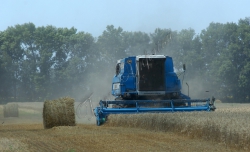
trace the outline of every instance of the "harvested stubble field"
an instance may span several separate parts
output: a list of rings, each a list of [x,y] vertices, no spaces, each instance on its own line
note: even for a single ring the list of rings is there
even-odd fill
[[[88,119],[76,119],[77,125],[72,127],[62,126],[44,130],[42,122],[42,103],[19,103],[19,118],[4,118],[2,112],[2,106],[0,106],[0,151],[60,151],[64,152],[71,151],[245,151],[238,146],[232,146],[235,136],[234,132],[239,132],[237,144],[245,145],[246,140],[242,140],[241,134],[247,130],[245,137],[249,137],[249,128],[249,118],[246,117],[249,112],[249,108],[238,106],[226,105],[226,108],[220,108],[214,113],[189,113],[181,116],[181,113],[167,114],[161,114],[156,119],[155,114],[149,115],[145,114],[146,118],[140,115],[124,116],[111,116],[105,125],[98,127],[93,124],[94,120],[88,121]],[[203,130],[203,132],[200,131],[201,126],[205,126],[208,121],[215,123],[221,127],[219,130],[215,128],[207,132]],[[233,128],[233,131],[227,136],[229,143],[218,139],[214,136],[220,137],[219,131],[227,131]],[[163,120],[160,124],[156,121]],[[230,127],[222,127],[227,124]],[[164,122],[169,119],[169,123]],[[166,126],[159,125],[163,123]],[[181,127],[184,122],[186,124]],[[242,125],[244,128],[238,127]],[[149,118],[154,118],[154,120]]]

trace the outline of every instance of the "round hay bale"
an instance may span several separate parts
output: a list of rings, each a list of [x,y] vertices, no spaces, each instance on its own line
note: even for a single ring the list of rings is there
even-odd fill
[[[3,111],[4,113],[4,117],[18,117],[19,116],[18,105],[17,103],[6,103],[8,104],[4,105]]]
[[[63,97],[65,98],[61,98],[54,100],[48,100],[44,102],[43,111],[43,124],[45,129],[51,128],[57,126],[74,126],[76,125],[75,120],[75,114],[74,103],[74,99],[67,97]]]

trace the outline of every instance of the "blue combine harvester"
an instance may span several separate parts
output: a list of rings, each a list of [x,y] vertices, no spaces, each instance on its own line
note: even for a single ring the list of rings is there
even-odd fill
[[[96,122],[98,126],[105,122],[107,120],[107,116],[111,114],[131,114],[149,112],[153,113],[160,112],[171,112],[198,111],[213,111],[216,109],[214,105],[214,97],[210,102],[210,99],[197,99],[199,100],[190,99],[190,97],[181,93],[181,82],[177,75],[174,71],[173,61],[171,57],[162,55],[138,55],[121,59],[117,61],[116,72],[112,82],[112,95],[116,97],[114,101],[99,101],[99,107],[94,108],[94,113],[96,117]],[[185,64],[183,67],[185,73]]]

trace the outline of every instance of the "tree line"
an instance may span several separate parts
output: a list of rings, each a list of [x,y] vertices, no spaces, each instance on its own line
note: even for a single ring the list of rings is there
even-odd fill
[[[107,92],[111,90],[111,80],[115,71],[115,64],[118,59],[128,56],[143,54],[162,54],[174,57],[173,58],[176,71],[181,71],[182,65],[185,63],[187,67],[183,87],[185,87],[185,82],[190,82],[193,91],[202,94],[204,88],[211,91],[215,97],[222,99],[231,100],[237,102],[250,102],[250,94],[249,96],[250,84],[250,18],[247,18],[238,20],[238,23],[210,23],[206,29],[202,30],[200,34],[196,34],[193,29],[184,29],[180,31],[174,31],[170,29],[163,29],[157,28],[153,33],[135,32],[124,31],[121,27],[116,28],[112,25],[108,25],[101,35],[96,38],[89,33],[80,31],[79,33],[76,28],[58,28],[50,25],[48,26],[37,27],[32,23],[27,23],[20,25],[9,27],[4,31],[0,31],[0,101],[40,101],[66,96],[78,97],[83,92],[96,89],[94,87],[101,87],[104,81],[110,86],[104,87],[103,92]]]

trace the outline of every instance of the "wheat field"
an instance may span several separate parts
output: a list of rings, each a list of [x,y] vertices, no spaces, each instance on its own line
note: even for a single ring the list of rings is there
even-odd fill
[[[43,129],[42,109],[43,103],[18,103],[20,115],[17,117],[4,118],[3,113],[3,106],[0,105],[0,130],[1,134],[0,141],[0,151],[66,151],[154,151],[191,151],[216,151],[220,152],[237,151],[249,151],[249,123],[250,105],[240,105],[223,104],[214,112],[200,112],[182,113],[152,114],[118,115],[110,115],[107,123],[101,126],[96,126],[94,117],[79,118],[76,116],[77,126],[65,126],[55,127],[48,129]]]
[[[192,138],[201,138],[205,140],[212,141],[223,145],[230,148],[235,148],[241,150],[250,151],[250,106],[248,105],[237,106],[237,107],[229,106],[227,107],[225,103],[223,106],[219,108],[214,112],[189,112],[181,113],[183,112],[171,113],[150,113],[127,115],[110,115],[106,124],[104,125],[111,126],[116,126],[136,128],[141,128],[149,130],[169,132],[173,132],[178,134]]]

